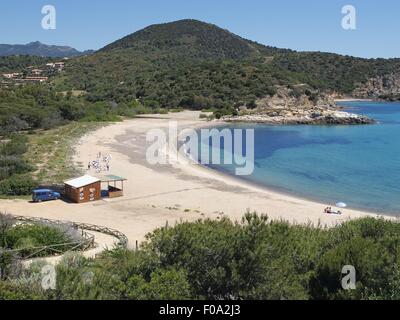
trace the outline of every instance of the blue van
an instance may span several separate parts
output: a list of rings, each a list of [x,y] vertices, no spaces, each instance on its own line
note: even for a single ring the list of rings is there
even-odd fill
[[[47,189],[37,189],[32,192],[32,198],[33,202],[40,202],[44,201],[57,200],[61,197],[60,193],[52,191],[53,190]]]

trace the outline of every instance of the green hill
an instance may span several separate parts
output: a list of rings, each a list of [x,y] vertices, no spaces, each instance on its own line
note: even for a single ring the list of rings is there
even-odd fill
[[[180,21],[150,26],[110,44],[92,55],[71,59],[68,63],[62,81],[56,81],[58,90],[84,90],[88,92],[88,99],[92,101],[106,100],[118,102],[128,102],[138,99],[149,107],[163,107],[170,108],[179,106],[197,109],[213,107],[227,110],[236,105],[249,104],[257,99],[274,93],[277,85],[293,86],[304,84],[303,89],[350,94],[358,87],[373,77],[385,75],[400,69],[400,59],[364,59],[325,53],[298,52],[265,46],[242,38],[214,25],[194,20],[182,20]]]
[[[250,56],[259,54],[259,50],[249,42],[233,34],[214,25],[194,20],[182,20],[177,22],[153,25],[125,37],[101,49],[100,52],[110,53],[116,50],[123,50],[128,49],[132,52],[139,51],[143,54],[147,53],[154,57],[153,54],[156,53],[158,58],[161,54],[166,56],[164,57],[181,58],[185,61],[220,60],[233,59],[238,60],[246,58]]]

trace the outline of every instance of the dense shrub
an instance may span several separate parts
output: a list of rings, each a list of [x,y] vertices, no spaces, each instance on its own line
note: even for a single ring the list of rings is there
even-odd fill
[[[24,160],[17,156],[1,156],[0,154],[0,181],[8,178],[14,175],[27,173],[33,170],[34,167],[28,163]]]
[[[20,195],[26,195],[31,193],[36,184],[28,173],[34,170],[34,167],[23,158],[24,154],[27,150],[28,146],[27,145],[28,140],[26,136],[22,134],[13,134],[2,143],[0,143],[0,195],[7,195],[11,196]]]
[[[152,102],[147,102],[148,106],[143,106],[140,102],[133,98],[132,99],[117,103],[110,99],[91,101],[84,96],[76,96],[66,95],[53,91],[51,87],[42,85],[27,85],[22,87],[0,88],[0,135],[7,136],[22,130],[49,129],[62,125],[70,121],[119,121],[121,116],[128,117],[132,117],[137,114],[155,112],[159,104]]]
[[[0,281],[0,300],[43,300],[48,298],[46,294],[42,289],[39,284],[35,284],[33,287],[31,283],[22,283],[7,281]]]
[[[33,178],[29,175],[15,175],[11,177],[0,181],[0,194],[4,195],[13,196],[27,195],[31,194],[32,190],[37,187],[37,182],[33,180]]]
[[[27,144],[28,140],[26,136],[22,135],[15,134],[10,137],[8,141],[0,145],[0,154],[4,156],[15,155],[20,155],[24,154],[27,150],[28,149]]]
[[[224,219],[217,221],[206,220],[193,223],[181,223],[175,226],[158,229],[147,237],[147,242],[137,251],[119,249],[106,252],[93,260],[68,255],[57,267],[57,290],[46,292],[47,298],[68,299],[398,299],[400,295],[399,248],[400,225],[395,222],[369,218],[351,221],[330,229],[308,225],[294,225],[284,222],[273,222],[264,217],[248,213],[240,224]],[[356,289],[348,291],[341,287],[342,269],[346,265],[353,265],[356,270]],[[21,287],[21,295],[27,295],[26,288]]]

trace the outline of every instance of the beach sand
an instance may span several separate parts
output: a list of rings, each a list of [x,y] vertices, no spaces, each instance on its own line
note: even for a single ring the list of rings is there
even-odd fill
[[[194,163],[152,166],[145,159],[146,150],[149,145],[146,141],[146,132],[151,129],[167,129],[170,121],[177,121],[181,129],[195,128],[200,126],[213,125],[200,119],[199,112],[185,112],[162,115],[145,116],[104,127],[83,137],[76,148],[75,161],[85,169],[89,161],[94,160],[99,152],[112,155],[110,174],[126,177],[124,197],[84,204],[71,204],[59,201],[36,204],[21,200],[0,200],[0,210],[14,214],[89,223],[108,227],[119,230],[127,235],[130,247],[134,247],[136,242],[144,241],[146,234],[167,223],[171,226],[180,221],[193,221],[206,218],[219,219],[224,216],[240,221],[246,211],[255,211],[261,214],[266,214],[272,219],[281,219],[296,223],[311,223],[329,226],[351,219],[376,215],[355,210],[344,209],[342,216],[323,214],[324,208],[329,205],[298,198],[259,187],[233,177],[222,174]],[[86,174],[97,175],[93,170]]]

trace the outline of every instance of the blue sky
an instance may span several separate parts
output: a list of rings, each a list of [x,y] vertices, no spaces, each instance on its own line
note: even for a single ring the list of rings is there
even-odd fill
[[[0,5],[0,43],[26,43],[37,40],[49,44],[69,45],[81,50],[86,49],[97,49],[126,35],[152,24],[172,21],[187,18],[191,18],[214,23],[243,37],[269,45],[306,51],[325,51],[364,57],[400,57],[400,42],[397,37],[400,27],[400,1],[396,0],[251,0],[244,1],[229,0],[110,0],[1,0]],[[41,26],[42,15],[41,10],[43,6],[49,4],[54,5],[57,11],[57,30],[43,30]],[[346,30],[341,27],[342,14],[341,10],[343,5],[354,5],[357,10],[357,30]]]

